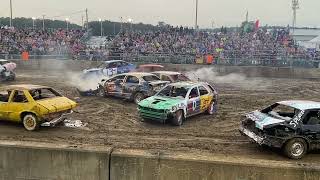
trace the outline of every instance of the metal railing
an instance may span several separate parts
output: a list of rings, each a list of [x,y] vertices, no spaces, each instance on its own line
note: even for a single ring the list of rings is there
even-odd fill
[[[148,63],[169,64],[197,64],[220,65],[245,66],[261,66],[284,67],[294,67],[315,68],[319,68],[320,57],[316,55],[302,54],[297,53],[293,54],[282,52],[261,51],[259,52],[257,51],[243,54],[242,52],[232,51],[223,51],[225,52],[214,55],[214,59],[212,63],[208,64],[206,60],[206,56],[191,54],[175,54],[153,53],[146,53],[142,54],[132,53],[117,53],[113,52],[111,55],[107,56],[97,53],[93,54],[89,54],[81,53],[78,55],[63,54],[49,55],[30,55],[28,59],[54,59],[65,60],[69,59],[78,60],[101,61],[112,60],[124,60],[128,62],[136,63],[141,64]],[[13,54],[0,54],[0,59],[21,59],[21,55]]]

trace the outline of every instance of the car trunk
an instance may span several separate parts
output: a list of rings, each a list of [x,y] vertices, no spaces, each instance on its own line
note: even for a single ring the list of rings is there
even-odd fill
[[[50,98],[36,101],[38,104],[42,106],[48,110],[48,113],[53,113],[60,112],[73,109],[76,105],[76,103],[72,101],[65,97],[58,97],[54,98]]]

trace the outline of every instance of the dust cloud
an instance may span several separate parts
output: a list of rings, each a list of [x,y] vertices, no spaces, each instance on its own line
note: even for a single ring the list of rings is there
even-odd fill
[[[268,83],[266,79],[258,78],[248,78],[246,75],[238,73],[229,73],[231,74],[222,75],[216,71],[215,72],[215,68],[203,68],[192,71],[189,71],[185,73],[191,80],[198,81],[196,80],[204,81],[209,83],[218,84],[231,84],[235,86],[243,88],[258,89],[263,89],[268,87],[269,85],[269,81]]]

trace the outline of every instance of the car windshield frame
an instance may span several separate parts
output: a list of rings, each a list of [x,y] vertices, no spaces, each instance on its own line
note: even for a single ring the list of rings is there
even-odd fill
[[[286,121],[290,121],[294,119],[295,119],[300,116],[300,114],[304,111],[290,106],[288,106],[283,104],[275,103],[268,107],[260,111],[263,113],[273,118],[281,119]],[[286,107],[284,108],[292,109],[293,111],[293,112],[289,114],[290,113],[284,112],[277,112],[273,110],[279,107],[279,106]],[[288,116],[284,116],[285,114],[290,115],[293,117]]]
[[[45,100],[50,99],[61,97],[64,97],[61,94],[52,88],[42,88],[40,89],[33,89],[28,91],[34,101],[41,101]],[[41,92],[41,93],[37,95],[40,96],[41,96],[42,92],[40,91],[45,90],[51,93],[53,93],[51,94],[55,96],[42,98],[39,97],[40,99],[35,98],[37,97],[35,93],[39,92],[37,93]]]
[[[166,86],[159,91],[155,96],[162,97],[178,98],[183,98],[184,100],[187,96],[187,95],[192,87],[190,86],[191,87],[179,86],[173,86],[169,84],[169,85]],[[184,95],[181,96],[179,95],[174,96],[173,94],[177,94],[172,91],[176,90],[174,88],[182,88],[186,89],[183,91],[185,91]],[[170,88],[169,93],[169,95],[164,94],[164,91],[168,88]]]
[[[161,80],[158,76],[154,75],[144,75],[146,76],[142,76],[142,79],[147,82],[161,81],[159,80]],[[153,77],[156,79],[150,80],[146,79],[146,77]]]

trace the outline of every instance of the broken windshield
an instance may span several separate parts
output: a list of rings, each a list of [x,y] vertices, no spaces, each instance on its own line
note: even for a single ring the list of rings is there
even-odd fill
[[[301,110],[293,108],[294,107],[287,106],[280,104],[276,103],[265,109],[260,112],[267,114],[272,117],[285,120],[288,121],[292,120],[293,118],[299,114]]]
[[[189,89],[190,88],[182,87],[178,87],[169,85],[167,86],[158,93],[157,96],[175,97],[180,97],[185,98]]]

